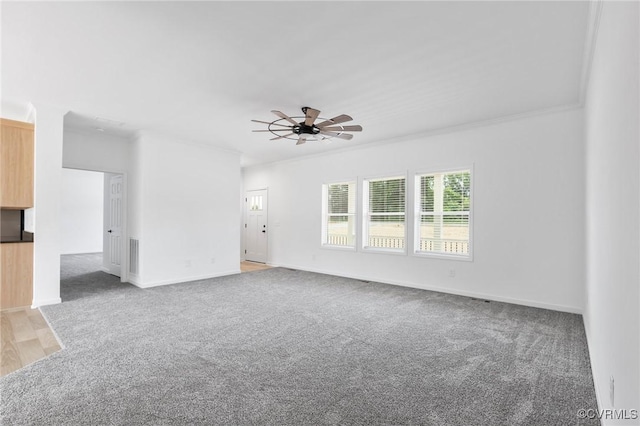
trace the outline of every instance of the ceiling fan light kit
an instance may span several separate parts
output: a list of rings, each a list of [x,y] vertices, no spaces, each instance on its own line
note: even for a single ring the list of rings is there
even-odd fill
[[[258,120],[250,120],[253,122],[267,124],[267,129],[261,130],[253,130],[253,132],[269,132],[276,136],[270,140],[288,139],[297,141],[296,145],[304,144],[308,140],[328,140],[335,138],[346,140],[351,140],[354,136],[350,132],[357,132],[362,131],[362,127],[358,125],[352,125],[344,126],[340,124],[353,120],[350,116],[343,114],[330,119],[320,118],[321,122],[317,124],[314,124],[319,117],[320,111],[306,106],[301,108],[304,115],[300,116],[291,117],[277,110],[270,111],[280,118],[271,122]]]

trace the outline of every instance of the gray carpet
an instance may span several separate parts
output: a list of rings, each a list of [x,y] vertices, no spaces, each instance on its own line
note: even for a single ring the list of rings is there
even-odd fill
[[[102,272],[92,272],[91,255],[63,258],[62,304],[42,308],[67,349],[0,379],[2,425],[142,425],[321,425],[325,424],[436,425],[551,425],[598,424],[595,420],[577,419],[578,409],[597,409],[581,316],[494,302],[489,303],[451,295],[280,268],[144,290],[125,284]]]

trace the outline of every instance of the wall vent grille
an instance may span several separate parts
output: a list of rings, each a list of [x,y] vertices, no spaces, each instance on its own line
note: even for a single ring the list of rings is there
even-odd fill
[[[129,273],[137,275],[139,272],[139,239],[130,238],[129,257]]]

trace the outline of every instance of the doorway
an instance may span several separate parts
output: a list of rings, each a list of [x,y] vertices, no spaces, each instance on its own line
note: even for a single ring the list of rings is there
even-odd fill
[[[104,198],[103,194],[104,186],[104,174],[100,172],[63,168],[62,173],[61,210],[61,254],[65,255],[72,254],[101,253],[103,249],[103,232]]]
[[[268,217],[268,192],[266,188],[259,190],[255,190],[247,191],[245,195],[245,259],[249,261],[263,263],[267,263],[268,237],[267,219]]]
[[[115,173],[69,168],[63,168],[63,179],[61,205],[62,216],[61,233],[61,277],[63,281],[96,272],[111,274],[123,283],[126,279],[126,253],[124,228],[126,223],[125,196],[125,176],[121,173]]]

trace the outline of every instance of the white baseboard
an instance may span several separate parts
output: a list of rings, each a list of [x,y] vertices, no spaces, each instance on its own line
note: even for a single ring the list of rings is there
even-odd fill
[[[161,281],[149,282],[140,282],[139,279],[130,277],[128,282],[140,288],[148,288],[166,285],[177,284],[208,279],[231,275],[238,274],[240,273],[240,269],[233,269],[235,270],[227,271],[211,275],[196,276],[179,279],[165,280]]]
[[[271,265],[277,268],[277,266],[305,271],[337,276],[367,281],[378,282],[406,287],[414,288],[462,296],[526,306],[576,314],[582,314],[582,309],[578,307],[567,306],[527,300],[499,296],[488,294],[472,292],[445,287],[419,284],[413,282],[409,282],[396,280],[381,280],[378,278],[359,275],[346,274],[339,272],[314,268],[309,268],[296,265],[286,264]]]
[[[139,278],[140,277],[134,276],[131,274],[129,274],[129,275],[126,282],[131,284],[137,287],[143,288],[140,283]]]
[[[43,306],[57,304],[61,303],[61,298],[57,298],[47,299],[43,299],[33,300],[32,305],[31,304],[32,309],[39,308],[37,307]]]

